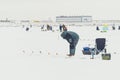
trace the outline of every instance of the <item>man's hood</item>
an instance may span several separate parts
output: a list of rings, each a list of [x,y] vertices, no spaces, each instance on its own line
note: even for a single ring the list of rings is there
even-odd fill
[[[64,31],[61,35],[61,37],[65,38],[67,33],[67,31]]]

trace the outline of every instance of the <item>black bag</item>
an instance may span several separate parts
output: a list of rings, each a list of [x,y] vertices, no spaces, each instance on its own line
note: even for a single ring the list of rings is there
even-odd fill
[[[83,54],[86,55],[91,55],[91,52],[90,51],[86,51],[82,50]]]
[[[107,53],[108,54],[102,54],[102,60],[111,60],[111,54]]]

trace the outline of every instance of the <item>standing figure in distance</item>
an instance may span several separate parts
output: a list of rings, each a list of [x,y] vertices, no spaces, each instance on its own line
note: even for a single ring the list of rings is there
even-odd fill
[[[60,32],[62,32],[62,25],[60,23],[59,28]]]
[[[120,30],[120,26],[118,26],[118,30]]]
[[[97,25],[96,29],[98,32],[100,30],[98,26]]]
[[[64,24],[62,25],[63,31],[67,31],[67,28]]]

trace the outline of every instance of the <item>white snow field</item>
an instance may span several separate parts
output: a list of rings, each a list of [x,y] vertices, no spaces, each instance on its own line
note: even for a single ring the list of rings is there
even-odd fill
[[[33,26],[29,31],[25,31],[25,30],[26,29],[21,26],[16,27],[12,27],[11,25],[3,27],[1,25],[0,30],[0,80],[120,80],[120,42],[119,44],[120,38],[120,30],[117,29],[112,31],[111,26],[107,32],[104,32],[96,31],[96,26],[84,26],[80,27],[72,26],[67,26],[69,30],[74,31],[78,33],[80,37],[79,43],[78,43],[75,56],[70,58],[66,58],[66,54],[70,53],[69,52],[69,46],[68,42],[60,37],[61,32],[55,30],[59,29],[58,27],[54,27],[55,32],[49,31],[41,31],[40,27]],[[90,56],[86,55],[88,56],[83,55],[82,50],[82,48],[90,45],[90,47],[94,47],[96,38],[105,38],[107,39],[106,44],[107,53],[111,53],[111,60],[102,60],[101,55],[101,54],[95,56],[95,59],[90,59]]]

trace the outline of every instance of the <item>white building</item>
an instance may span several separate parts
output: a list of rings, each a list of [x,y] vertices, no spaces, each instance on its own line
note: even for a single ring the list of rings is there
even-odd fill
[[[56,22],[92,22],[92,16],[57,16],[56,18]]]

